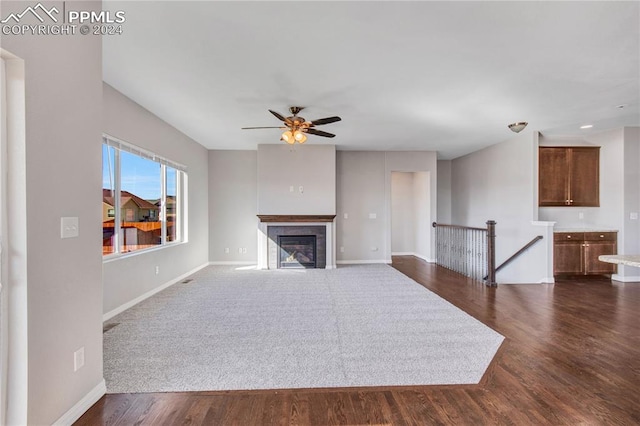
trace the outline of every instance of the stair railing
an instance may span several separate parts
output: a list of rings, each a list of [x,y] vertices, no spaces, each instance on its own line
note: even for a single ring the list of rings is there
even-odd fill
[[[495,221],[491,220],[486,222],[487,228],[480,228],[446,224],[439,224],[434,221],[432,225],[436,230],[436,264],[459,273],[478,281],[484,281],[487,286],[497,286],[496,280],[495,255]]]

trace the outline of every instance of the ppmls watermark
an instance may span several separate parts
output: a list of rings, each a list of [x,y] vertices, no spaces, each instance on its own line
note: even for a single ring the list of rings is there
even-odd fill
[[[18,13],[11,13],[0,21],[2,35],[73,35],[77,34],[86,35],[121,35],[123,31],[122,25],[126,20],[125,11],[119,10],[114,12],[102,10],[98,11],[80,10],[67,10],[67,1],[57,4],[61,7],[52,6],[48,8],[39,2],[35,6],[30,5]]]

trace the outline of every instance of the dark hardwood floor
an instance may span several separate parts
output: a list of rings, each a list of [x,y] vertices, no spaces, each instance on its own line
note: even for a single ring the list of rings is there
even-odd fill
[[[394,267],[505,336],[505,341],[479,385],[377,388],[130,394],[106,395],[78,420],[77,425],[171,425],[175,424],[212,425],[331,425],[335,424],[352,425],[498,424],[503,425],[640,425],[640,283],[617,283],[602,279],[586,279],[579,281],[560,281],[553,285],[502,285],[497,288],[489,288],[465,279],[454,273],[411,257],[394,258]]]

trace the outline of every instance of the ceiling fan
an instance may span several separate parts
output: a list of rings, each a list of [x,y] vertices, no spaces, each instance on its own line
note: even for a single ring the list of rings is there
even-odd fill
[[[341,118],[337,116],[328,117],[310,121],[306,121],[305,117],[297,116],[305,107],[293,106],[288,109],[292,115],[287,118],[275,111],[271,110],[268,111],[284,123],[284,126],[262,127],[245,127],[241,129],[261,129],[276,128],[285,130],[280,138],[291,145],[297,142],[303,144],[307,138],[306,134],[314,135],[331,138],[335,137],[335,134],[315,129],[315,126],[323,125],[341,121]]]

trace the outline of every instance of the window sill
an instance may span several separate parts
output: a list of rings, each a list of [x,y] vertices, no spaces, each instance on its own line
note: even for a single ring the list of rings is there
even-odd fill
[[[125,253],[120,253],[105,255],[103,257],[103,264],[109,263],[123,259],[134,257],[140,255],[158,251],[182,245],[188,243],[188,241],[182,241],[176,242],[169,243],[155,247],[143,249]]]

